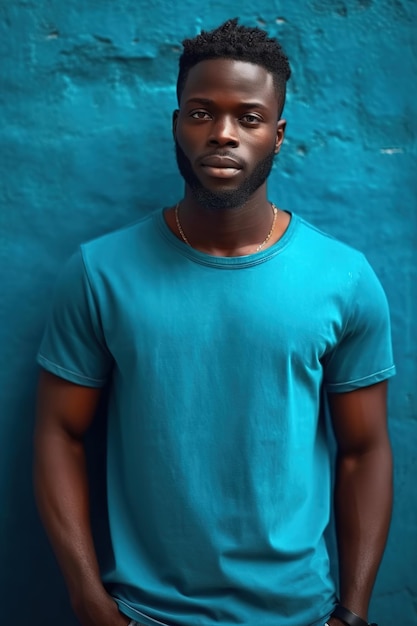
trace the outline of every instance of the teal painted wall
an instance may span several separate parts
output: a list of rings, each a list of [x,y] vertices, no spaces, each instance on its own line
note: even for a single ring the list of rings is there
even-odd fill
[[[390,389],[390,425],[395,455],[395,506],[391,534],[373,599],[373,616],[383,625],[417,625],[417,367],[416,363],[417,309],[417,167],[417,100],[416,1],[397,0],[302,0],[292,3],[262,0],[254,3],[219,0],[207,3],[122,0],[82,3],[75,0],[0,0],[0,285],[0,497],[0,624],[74,626],[64,586],[35,510],[31,484],[33,409],[37,371],[34,361],[57,272],[79,242],[129,222],[150,209],[175,202],[183,187],[176,170],[170,127],[180,40],[238,14],[244,23],[258,23],[282,40],[293,67],[286,110],[288,134],[270,181],[270,197],[282,207],[295,211],[325,230],[365,251],[380,277],[390,300],[398,375]],[[103,455],[92,456],[94,494],[100,491],[97,478]],[[98,512],[94,514],[99,533],[106,533]]]

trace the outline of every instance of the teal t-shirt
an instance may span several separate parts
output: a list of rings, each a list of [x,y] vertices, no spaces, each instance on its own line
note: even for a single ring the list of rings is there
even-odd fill
[[[334,606],[335,588],[329,572],[329,560],[323,534],[329,520],[331,504],[330,461],[322,405],[323,391],[345,392],[383,380],[394,374],[387,304],[383,290],[363,255],[315,229],[294,214],[284,236],[269,249],[243,257],[213,257],[190,248],[170,232],[160,211],[128,227],[85,244],[67,265],[58,287],[52,312],[38,358],[41,367],[76,384],[98,387],[110,382],[108,437],[108,504],[113,560],[102,577],[124,613],[145,625],[162,624],[189,626],[304,626],[322,623]]]

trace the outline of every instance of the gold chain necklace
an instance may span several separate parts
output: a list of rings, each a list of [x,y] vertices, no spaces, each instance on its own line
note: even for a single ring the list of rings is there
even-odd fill
[[[258,245],[254,252],[257,253],[267,244],[271,237],[273,233],[275,227],[278,211],[277,206],[273,203],[271,203],[271,207],[273,212],[273,219],[271,228],[268,234],[262,243]],[[179,213],[179,209],[180,203],[177,203],[175,210],[175,214],[176,224],[179,232],[184,243],[191,247],[192,247],[189,241],[185,235],[182,226],[180,222]]]

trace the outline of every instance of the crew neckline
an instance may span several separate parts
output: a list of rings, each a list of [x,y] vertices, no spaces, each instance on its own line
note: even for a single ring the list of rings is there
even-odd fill
[[[226,269],[236,269],[254,266],[265,262],[279,254],[287,247],[296,231],[299,219],[294,213],[287,211],[290,216],[290,221],[283,235],[272,245],[264,250],[247,255],[240,256],[222,257],[208,254],[195,249],[185,243],[176,237],[169,227],[164,217],[165,208],[156,212],[154,216],[154,221],[159,231],[167,242],[176,249],[178,253],[197,263],[208,266]]]

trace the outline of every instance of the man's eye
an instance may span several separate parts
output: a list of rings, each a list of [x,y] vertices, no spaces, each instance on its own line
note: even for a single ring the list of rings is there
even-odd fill
[[[261,119],[257,116],[253,114],[247,114],[243,116],[242,116],[241,120],[251,125],[253,125],[261,122]]]
[[[189,115],[194,119],[203,120],[210,119],[210,114],[205,111],[194,111]]]

